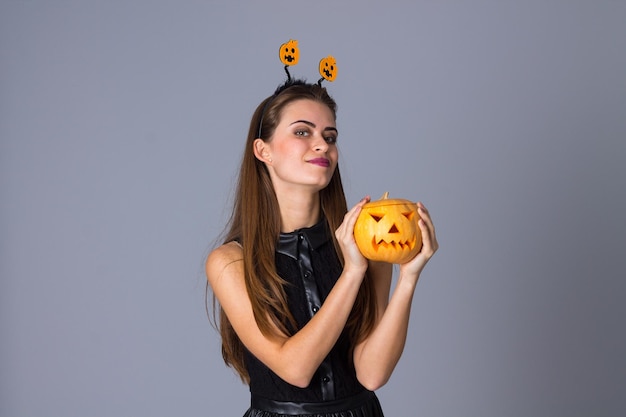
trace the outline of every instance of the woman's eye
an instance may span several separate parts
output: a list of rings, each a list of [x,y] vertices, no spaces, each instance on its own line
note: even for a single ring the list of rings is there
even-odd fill
[[[325,137],[325,141],[330,144],[335,144],[337,141],[337,137],[333,136],[327,136],[329,137]]]
[[[308,131],[304,130],[298,130],[294,133],[298,136],[306,136],[308,135]]]

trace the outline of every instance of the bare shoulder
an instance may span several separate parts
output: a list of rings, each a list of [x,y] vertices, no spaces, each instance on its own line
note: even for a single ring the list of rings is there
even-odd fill
[[[241,246],[235,242],[229,242],[217,248],[211,252],[207,258],[205,266],[207,278],[210,284],[213,286],[217,285],[218,283],[225,274],[228,275],[234,274],[236,275],[243,274],[243,255]]]

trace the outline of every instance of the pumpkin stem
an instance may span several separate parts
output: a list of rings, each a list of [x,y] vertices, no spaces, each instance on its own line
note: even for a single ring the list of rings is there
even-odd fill
[[[381,198],[381,200],[385,200],[388,199],[389,192],[387,192],[389,191],[385,192]]]

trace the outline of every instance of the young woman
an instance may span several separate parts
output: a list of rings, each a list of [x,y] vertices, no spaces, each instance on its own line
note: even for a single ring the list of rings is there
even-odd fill
[[[244,152],[232,214],[223,244],[209,255],[206,264],[208,282],[220,306],[219,326],[222,339],[223,359],[250,385],[251,405],[243,417],[304,416],[383,416],[375,391],[387,382],[403,351],[414,290],[421,272],[438,247],[433,224],[426,208],[419,202],[420,226],[423,237],[423,249],[414,259],[400,266],[397,284],[390,298],[392,265],[367,261],[358,250],[353,235],[355,221],[368,196],[348,211],[338,167],[336,104],[322,86],[291,80],[260,104],[253,115]]]

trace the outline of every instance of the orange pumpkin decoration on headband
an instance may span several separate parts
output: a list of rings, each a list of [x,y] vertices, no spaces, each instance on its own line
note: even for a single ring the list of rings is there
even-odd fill
[[[299,55],[298,40],[289,40],[289,41],[281,45],[279,52],[279,57],[281,62],[287,66],[297,65],[299,59]]]
[[[354,235],[357,245],[363,256],[370,260],[401,264],[407,262],[417,255],[422,246],[422,237],[418,222],[420,218],[417,209],[417,204],[405,199],[389,199],[386,192],[380,200],[367,203],[363,206],[361,212],[358,217],[354,229]]]
[[[336,61],[334,57],[330,55],[320,61],[319,68],[320,75],[325,79],[331,82],[335,80],[337,73],[337,66]]]

